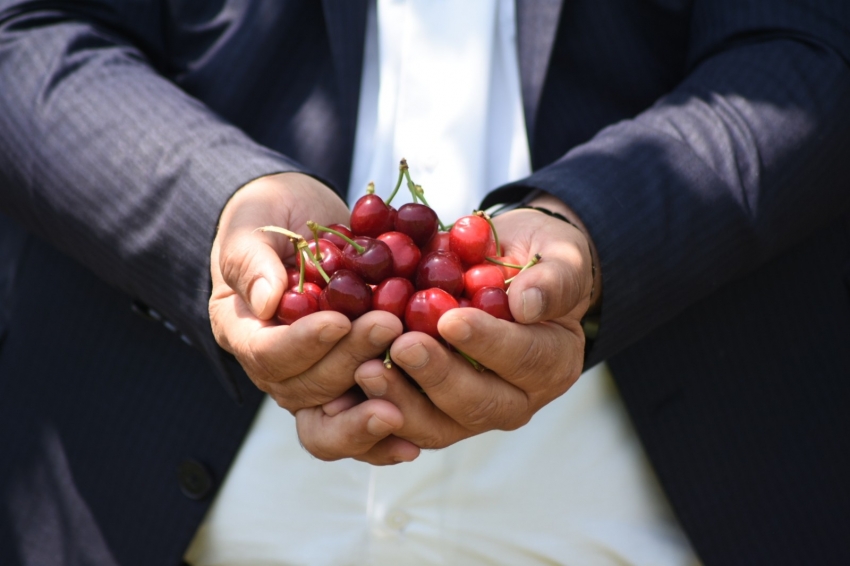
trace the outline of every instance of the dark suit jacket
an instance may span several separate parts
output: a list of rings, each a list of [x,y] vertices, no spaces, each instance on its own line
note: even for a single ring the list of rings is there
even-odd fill
[[[348,179],[356,118],[365,18],[365,0],[147,1],[31,2],[0,0],[0,366],[0,563],[177,564],[254,416],[261,395],[212,340],[206,308],[209,290],[208,255],[218,214],[232,191],[257,176],[288,170],[308,171],[343,189]],[[514,200],[535,187],[554,193],[574,208],[587,225],[600,254],[604,293],[601,329],[588,363],[607,359],[653,465],[680,521],[705,564],[850,564],[849,526],[850,332],[848,203],[850,196],[850,5],[845,0],[549,0],[518,3],[518,38],[523,96],[535,173],[490,195],[488,202]]]

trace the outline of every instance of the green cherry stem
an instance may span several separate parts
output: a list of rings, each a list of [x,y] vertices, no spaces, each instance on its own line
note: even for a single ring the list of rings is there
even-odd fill
[[[497,252],[497,256],[502,256],[502,250],[497,231],[494,225],[490,216],[484,211],[479,210],[474,212],[475,214],[482,217],[486,220],[489,225],[494,237]]]
[[[390,351],[389,347],[386,351],[385,356],[383,363],[383,364],[386,369],[392,369],[392,361],[390,355]]]
[[[394,189],[389,197],[385,202],[388,206],[396,195],[401,185],[402,181],[404,177],[404,173],[408,168],[408,166],[405,158],[402,158],[400,162],[398,179]]]
[[[315,242],[315,256],[318,261],[322,261],[322,257],[319,244],[319,240],[320,238],[318,229],[313,229],[311,226],[311,230],[314,236]]]
[[[418,200],[427,207],[432,208],[424,196],[424,190],[420,185],[416,185],[412,180],[409,173],[409,170],[405,168],[403,172],[407,180],[407,185],[415,203]],[[438,217],[437,220],[440,231],[447,231],[448,229]]]
[[[456,351],[472,365],[475,370],[479,372],[483,372],[485,368],[481,364],[465,353],[459,349],[455,348]]]
[[[307,259],[304,255],[304,250],[300,248],[298,251],[301,256],[301,260],[299,263],[299,276],[298,293],[302,295],[304,291],[305,271],[305,266]]]
[[[491,257],[485,257],[485,261],[498,265],[515,269],[523,269],[524,266],[509,263],[500,261],[495,258]]]
[[[340,237],[353,247],[360,255],[365,251],[364,247],[358,244],[344,234],[336,230],[326,227],[319,225],[313,221],[308,221],[307,225],[312,231],[314,228],[318,231],[324,232],[328,232],[336,235]]]
[[[298,242],[297,246],[299,250],[306,253],[315,266],[326,283],[329,282],[330,277],[327,274],[323,269],[313,253],[309,249],[308,245],[306,241],[302,239]],[[302,270],[304,264],[302,260]]]
[[[527,264],[521,268],[520,273],[521,273],[539,262],[543,257],[539,254],[535,254]],[[516,276],[510,278],[505,281],[506,285],[508,285],[514,280]]]

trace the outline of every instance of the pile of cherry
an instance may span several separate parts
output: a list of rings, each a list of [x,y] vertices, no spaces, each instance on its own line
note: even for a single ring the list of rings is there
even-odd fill
[[[501,319],[512,321],[506,289],[515,274],[541,260],[537,254],[526,265],[518,265],[514,259],[503,256],[496,232],[488,215],[480,211],[459,219],[448,229],[425,200],[423,189],[411,181],[406,161],[402,159],[396,188],[386,202],[374,193],[373,183],[352,209],[349,226],[338,224],[323,227],[311,221],[307,224],[314,236],[309,241],[298,234],[279,227],[269,226],[258,229],[286,234],[296,247],[296,266],[287,266],[289,283],[278,308],[277,317],[282,324],[290,324],[303,317],[321,310],[338,311],[352,320],[371,310],[386,310],[401,319],[406,330],[424,332],[438,339],[437,323],[442,314],[453,308],[473,306]],[[406,180],[414,201],[395,209],[389,204],[401,185],[402,179]]]

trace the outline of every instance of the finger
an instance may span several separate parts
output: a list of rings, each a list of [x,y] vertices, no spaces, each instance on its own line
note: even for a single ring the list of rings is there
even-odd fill
[[[523,391],[489,371],[479,372],[461,356],[450,351],[428,335],[416,332],[411,332],[403,335],[394,342],[391,351],[392,360],[419,384],[434,404],[455,421],[468,430],[477,433],[493,429],[513,430],[526,423],[530,417],[528,413],[528,399]]]
[[[220,242],[218,265],[224,283],[232,289],[248,304],[253,315],[262,319],[270,319],[275,313],[285,290],[287,278],[285,269],[281,260],[280,239],[276,242],[267,234],[257,233],[245,226],[232,229]]]
[[[395,338],[401,334],[402,326],[397,317],[382,311],[372,311],[355,320],[351,325],[351,330],[320,359],[310,358],[315,362],[289,379],[279,382],[273,390],[275,398],[284,398],[288,400],[286,408],[290,410],[322,404],[340,395],[354,384],[353,376],[356,369],[365,361],[378,357],[383,358],[387,349]],[[299,400],[297,405],[293,405],[293,400]]]
[[[540,396],[546,397],[545,402],[564,393],[579,376],[583,362],[584,335],[577,323],[571,330],[553,322],[528,325],[513,323],[498,319],[476,309],[467,308],[449,311],[438,321],[438,330],[447,341],[529,395],[532,400],[532,406],[539,406]]]
[[[234,355],[254,381],[280,382],[304,372],[326,355],[351,328],[351,323],[344,315],[331,311],[322,311],[300,319],[291,325],[278,325],[272,322],[260,320],[253,317],[242,299],[233,294],[224,298],[211,302],[210,311],[214,332],[220,345]]]
[[[332,417],[361,403],[367,399],[367,398],[359,388],[353,387],[338,397],[329,402],[322,405],[322,410],[327,416]]]
[[[363,392],[369,399],[383,399],[390,402],[400,410],[404,416],[404,424],[394,435],[403,438],[424,449],[434,449],[443,448],[470,436],[471,432],[452,419],[432,403],[428,397],[396,367],[386,368],[380,360],[371,360],[359,367],[355,374],[355,379]]]
[[[413,459],[418,455],[418,448],[406,442],[386,442],[368,457],[367,455],[377,444],[386,439],[403,425],[403,417],[400,411],[390,403],[382,400],[370,400],[354,406],[333,416],[328,416],[320,406],[302,409],[296,412],[296,425],[299,437],[306,450],[319,459],[326,461],[332,461],[350,457],[368,458],[378,464],[390,464]]]
[[[539,263],[517,275],[510,285],[508,292],[509,306],[516,321],[525,324],[558,319],[567,315],[589,297],[589,283],[582,268],[581,255],[577,249],[565,245],[565,250],[557,252],[568,259],[552,254],[544,255]]]

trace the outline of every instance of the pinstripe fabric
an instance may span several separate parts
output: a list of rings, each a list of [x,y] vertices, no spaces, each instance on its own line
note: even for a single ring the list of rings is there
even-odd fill
[[[850,552],[841,535],[848,521],[847,403],[848,279],[850,256],[846,218],[850,187],[850,3],[837,1],[697,0],[567,0],[518,4],[518,34],[524,100],[535,174],[490,196],[494,201],[539,187],[569,202],[587,224],[602,257],[603,318],[593,360],[609,359],[632,417],[677,514],[706,564],[845,564]],[[221,366],[207,321],[208,251],[219,210],[236,188],[261,174],[306,169],[344,188],[349,173],[366,2],[143,0],[34,3],[0,0],[0,211],[86,267],[97,279],[35,239],[2,260],[27,266],[3,294],[8,323],[0,357],[0,450],[0,486],[22,497],[0,513],[0,563],[20,564],[24,552],[61,545],[69,561],[110,555],[123,564],[175,564],[207,504],[183,499],[172,475],[176,459],[194,455],[223,475],[252,416],[257,394],[235,370],[225,386],[246,396],[240,410],[220,391],[202,357],[164,329],[131,316],[131,297],[155,307]],[[21,476],[48,469],[67,470],[48,489],[28,490]],[[47,530],[14,519],[29,504],[55,518]],[[94,528],[70,529],[82,517],[93,517]]]

